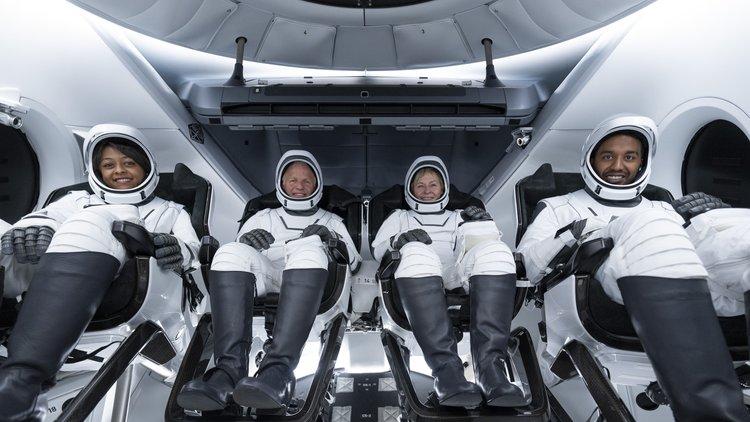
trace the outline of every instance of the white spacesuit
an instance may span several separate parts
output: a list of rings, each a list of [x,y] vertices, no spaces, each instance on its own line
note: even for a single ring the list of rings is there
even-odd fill
[[[214,257],[209,278],[215,337],[214,358],[216,366],[202,377],[186,384],[178,397],[178,403],[186,408],[205,410],[224,409],[231,393],[235,402],[254,408],[277,408],[287,405],[293,392],[295,379],[292,371],[297,366],[302,348],[314,321],[328,277],[329,252],[326,243],[332,238],[344,241],[348,253],[350,270],[355,271],[362,260],[340,216],[317,207],[323,193],[322,170],[311,153],[293,149],[282,156],[276,168],[276,196],[283,207],[262,210],[247,220],[241,228],[236,241],[221,246]],[[251,321],[252,312],[247,312],[253,301],[253,287],[260,297],[269,292],[280,292],[272,342],[255,378],[247,377]],[[287,193],[285,185],[287,172],[302,162],[306,180],[315,186],[304,198]]]
[[[93,195],[83,191],[75,191],[44,208],[23,217],[2,237],[3,263],[6,267],[6,296],[15,296],[27,290],[18,318],[8,342],[8,358],[0,368],[0,420],[26,420],[33,417],[36,398],[43,388],[48,386],[87,326],[127,256],[127,251],[111,232],[113,222],[120,220],[141,224],[152,234],[158,266],[179,271],[194,266],[199,243],[188,214],[180,205],[152,195],[159,180],[156,164],[143,142],[143,134],[135,128],[122,125],[107,124],[93,127],[84,143],[84,158]],[[138,184],[126,190],[111,188],[104,179],[100,164],[105,161],[101,152],[109,147],[119,152],[121,162],[111,165],[111,177]],[[142,181],[138,183],[133,171],[135,166],[142,171]],[[137,157],[127,156],[128,150]]]
[[[582,148],[581,173],[587,188],[572,193],[540,201],[533,215],[532,220],[517,249],[523,256],[529,279],[536,284],[549,271],[554,257],[566,246],[574,248],[588,240],[607,237],[614,241],[614,247],[594,275],[610,298],[626,307],[643,346],[653,364],[660,383],[670,399],[677,420],[748,420],[724,338],[717,321],[707,283],[708,274],[689,235],[683,227],[684,220],[669,203],[649,200],[640,196],[648,182],[657,145],[656,125],[648,118],[636,116],[619,116],[604,122],[591,133]],[[640,141],[642,162],[631,182],[627,184],[612,184],[595,170],[592,156],[599,146],[617,135],[623,135]]]
[[[441,404],[449,406],[476,406],[484,400],[490,406],[518,406],[526,404],[520,389],[508,381],[500,365],[507,356],[506,351],[512,316],[516,282],[515,263],[510,249],[501,240],[499,231],[487,212],[475,206],[462,210],[450,211],[445,209],[449,201],[449,175],[440,157],[425,156],[416,159],[405,176],[404,191],[409,210],[396,210],[383,222],[373,242],[374,256],[380,261],[388,250],[399,250],[401,258],[394,276],[402,304],[415,336],[433,373],[436,393]],[[464,286],[471,294],[471,346],[477,385],[465,380],[460,359],[457,354],[443,289],[450,289]],[[427,199],[414,192],[425,177],[441,186]]]

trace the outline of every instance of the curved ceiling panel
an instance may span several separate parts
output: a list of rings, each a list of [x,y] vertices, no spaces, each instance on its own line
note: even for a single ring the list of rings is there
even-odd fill
[[[445,66],[484,60],[481,39],[492,38],[494,58],[510,56],[554,44],[596,29],[646,6],[655,0],[436,0],[427,1],[367,0],[156,0],[68,0],[73,4],[123,26],[156,38],[205,52],[234,57],[234,41],[239,35],[247,38],[245,58],[252,61],[313,68],[389,70]]]

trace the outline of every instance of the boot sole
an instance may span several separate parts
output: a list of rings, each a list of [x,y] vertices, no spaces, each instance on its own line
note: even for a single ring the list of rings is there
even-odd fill
[[[482,402],[482,398],[481,394],[477,393],[459,393],[452,396],[445,398],[438,403],[442,406],[455,407],[475,407],[479,406]]]
[[[257,409],[279,409],[285,407],[285,405],[277,401],[270,395],[263,391],[252,386],[243,386],[243,387],[235,389],[233,396],[235,402],[244,406]]]
[[[177,398],[178,405],[184,409],[206,411],[214,411],[226,409],[227,404],[216,400],[201,392],[195,391],[182,391]]]

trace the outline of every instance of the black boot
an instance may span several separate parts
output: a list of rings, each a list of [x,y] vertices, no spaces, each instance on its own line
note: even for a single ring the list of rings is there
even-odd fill
[[[504,368],[507,357],[507,348],[513,314],[516,285],[516,274],[505,275],[478,275],[470,277],[470,334],[471,350],[476,383],[482,390],[486,404],[490,406],[507,407],[523,406],[527,404],[521,389],[509,381],[505,373]]]
[[[324,269],[292,269],[283,271],[280,295],[271,343],[267,353],[260,365],[255,377],[246,377],[239,382],[234,392],[234,400],[241,405],[258,409],[275,409],[287,407],[293,395],[296,380],[293,373],[299,361],[301,353],[317,314],[328,277],[328,271]]]
[[[706,281],[702,279],[677,279],[641,276],[631,276],[618,279],[618,285],[635,330],[654,368],[658,381],[669,399],[675,419],[682,422],[699,421],[750,421],[750,415],[743,404],[743,398],[728,349],[716,315]]]
[[[252,273],[237,271],[210,271],[210,295],[214,345],[214,357],[215,367],[205,373],[201,378],[193,380],[184,385],[176,400],[183,409],[192,409],[208,411],[225,409],[237,382],[248,375],[248,365],[252,327],[252,317],[255,277]]]
[[[0,368],[0,421],[21,421],[34,420],[37,396],[45,389],[54,384],[54,377],[79,339],[97,309],[115,276],[120,264],[117,259],[107,254],[95,252],[77,252],[73,253],[45,253],[40,260],[39,266],[31,282],[12,333],[8,341],[8,358]]]
[[[481,391],[478,386],[466,380],[464,376],[464,367],[457,353],[457,347],[448,313],[442,277],[421,277],[419,278],[399,278],[395,280],[404,310],[416,339],[422,350],[426,361],[432,372],[435,390],[440,404],[445,406],[468,407],[478,406],[482,401]]]

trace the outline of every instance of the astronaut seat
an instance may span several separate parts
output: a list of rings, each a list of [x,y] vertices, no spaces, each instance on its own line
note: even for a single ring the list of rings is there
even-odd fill
[[[383,258],[376,275],[380,288],[380,304],[379,313],[383,323],[383,330],[381,336],[400,396],[401,409],[404,420],[467,420],[471,419],[498,420],[520,417],[529,420],[547,420],[547,399],[529,333],[523,326],[512,331],[508,354],[510,358],[506,366],[510,381],[519,381],[529,404],[521,408],[503,408],[484,406],[474,409],[440,406],[435,397],[430,376],[410,370],[411,349],[417,347],[393,277],[401,256],[398,251],[389,251]],[[369,236],[373,239],[383,222],[393,210],[409,208],[404,198],[403,185],[396,185],[372,198],[369,208]],[[447,302],[456,340],[460,341],[469,330],[470,314],[469,296],[462,287],[446,291]],[[446,210],[458,210],[473,205],[484,209],[484,205],[479,199],[460,191],[451,185],[449,192],[449,200]],[[516,288],[513,315],[517,314],[523,304],[526,288]],[[462,345],[459,345],[459,354],[462,354]]]
[[[543,308],[543,319],[540,325],[541,343],[538,350],[545,383],[550,386],[580,374],[606,420],[633,420],[636,412],[654,410],[667,400],[662,396],[650,363],[638,338],[625,307],[611,300],[602,287],[586,268],[593,262],[605,258],[609,248],[605,242],[597,244],[583,244],[577,256],[571,256],[555,267],[561,271],[542,280],[535,290],[529,291],[528,299],[535,301],[537,306]],[[532,220],[533,211],[540,200],[577,191],[585,186],[580,173],[555,173],[550,164],[543,164],[534,174],[520,180],[516,186],[516,193],[518,225],[516,243],[520,241]],[[745,360],[747,356],[747,341],[744,315],[733,317],[718,317],[721,327],[734,360]],[[671,202],[673,198],[669,191],[649,184],[642,194],[647,199]],[[608,378],[603,376],[599,366],[605,367]],[[556,318],[544,318],[553,314]]]
[[[205,314],[201,320],[178,373],[167,406],[165,417],[168,421],[203,420],[241,420],[245,417],[254,420],[315,420],[323,409],[325,395],[329,388],[334,366],[343,337],[349,310],[351,279],[349,267],[349,256],[345,243],[340,240],[330,240],[328,244],[329,255],[328,278],[312,329],[307,340],[307,344],[322,345],[315,373],[298,379],[293,402],[287,409],[280,411],[267,411],[242,408],[234,403],[223,411],[201,413],[182,408],[177,402],[177,397],[183,385],[205,373],[213,352],[213,332],[210,313]],[[262,296],[255,295],[253,309],[253,336],[250,354],[250,376],[254,373],[253,363],[258,366],[271,340],[279,297],[279,293],[269,292]],[[323,195],[317,206],[341,217],[356,246],[360,245],[361,203],[356,196],[334,185],[323,186]],[[274,190],[249,201],[244,210],[239,226],[261,210],[281,207]],[[212,254],[201,251],[201,265],[207,268],[212,258]]]
[[[81,375],[63,377],[47,394],[48,407],[53,410],[52,417],[59,415],[63,421],[72,414],[85,416],[95,408],[100,400],[136,356],[141,355],[136,362],[153,369],[166,378],[175,373],[195,325],[183,315],[186,308],[194,315],[202,296],[192,272],[182,275],[158,268],[154,257],[136,253],[125,264],[109,289],[82,337],[62,368],[60,372],[75,372]],[[191,224],[198,236],[208,235],[208,213],[212,187],[205,179],[192,173],[184,164],[178,163],[173,173],[162,173],[155,192],[159,197],[182,204],[190,215]],[[0,339],[5,340],[23,303],[7,299],[3,305],[0,324]],[[88,182],[55,189],[48,197],[45,206],[72,191],[91,191]]]

